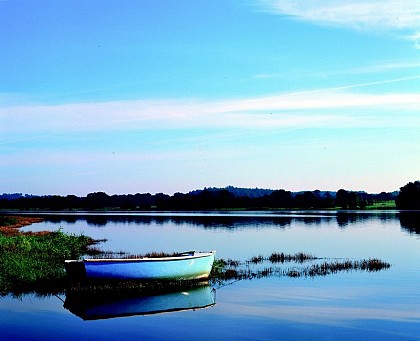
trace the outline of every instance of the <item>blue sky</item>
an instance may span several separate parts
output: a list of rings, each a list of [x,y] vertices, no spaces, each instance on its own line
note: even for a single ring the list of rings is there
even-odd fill
[[[34,194],[84,195],[98,190],[111,194],[128,193],[187,192],[198,188],[234,186],[297,190],[365,190],[369,192],[393,191],[410,181],[419,180],[420,170],[420,0],[345,1],[275,0],[172,1],[78,0],[61,1],[1,0],[0,5],[0,193],[20,192]]]

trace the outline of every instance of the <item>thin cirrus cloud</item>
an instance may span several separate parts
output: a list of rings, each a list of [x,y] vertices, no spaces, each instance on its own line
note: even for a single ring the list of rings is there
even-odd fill
[[[264,10],[275,14],[288,15],[300,20],[323,25],[329,25],[352,28],[357,30],[380,31],[399,31],[410,32],[403,37],[413,41],[417,47],[420,33],[420,6],[418,0],[307,0],[260,0],[259,2]]]
[[[340,75],[365,74],[369,74],[389,72],[398,72],[406,70],[414,70],[420,69],[420,61],[416,60],[402,60],[400,61],[394,61],[380,62],[373,64],[356,68],[343,70],[324,72],[323,74],[327,76]],[[407,80],[414,80],[419,78],[419,76],[409,77],[401,78],[398,80],[384,81],[383,83],[400,81]]]
[[[346,75],[363,75],[367,74],[370,75],[391,72],[412,71],[416,72],[420,67],[420,60],[405,60],[383,61],[359,67],[325,71],[315,71],[311,73],[306,72],[304,76],[328,77]],[[261,80],[283,79],[290,76],[283,73],[263,73],[254,75],[252,79]],[[393,83],[403,81],[415,80],[420,78],[420,76],[416,76],[406,77],[402,78],[369,83],[369,85],[375,85],[375,83],[380,83],[384,84],[389,83]],[[360,87],[359,85],[349,87]],[[420,40],[420,33],[418,37]],[[365,86],[367,85],[360,85]]]
[[[143,100],[55,105],[18,106],[0,108],[0,118],[3,123],[0,130],[5,136],[28,133],[32,135],[72,131],[95,131],[120,129],[125,130],[141,129],[146,130],[208,128],[222,129],[227,128],[244,128],[265,129],[299,127],[328,127],[341,128],[362,126],[367,123],[372,124],[372,116],[398,109],[399,114],[408,113],[412,124],[417,124],[410,113],[418,111],[420,107],[420,95],[413,93],[362,94],[347,91],[356,86],[349,87],[303,92],[230,100],[207,101],[199,100]],[[383,116],[375,123],[380,126],[393,126],[396,118],[389,114],[389,117]],[[7,143],[6,139],[0,142]]]

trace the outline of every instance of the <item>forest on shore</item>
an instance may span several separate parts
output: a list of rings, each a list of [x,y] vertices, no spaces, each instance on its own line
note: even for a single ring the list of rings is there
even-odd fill
[[[293,192],[282,189],[277,190],[237,188],[230,186],[223,188],[207,188],[186,193],[176,193],[171,196],[163,193],[154,194],[146,193],[116,195],[109,195],[103,192],[90,193],[84,197],[80,197],[73,195],[62,196],[56,195],[34,196],[17,193],[0,195],[0,210],[177,210],[181,211],[239,209],[243,210],[284,209],[357,209],[380,208],[377,203],[393,203],[389,205],[383,205],[384,208],[392,208],[413,210],[420,209],[420,181],[411,182],[400,188],[399,192],[372,194],[364,192],[341,189],[336,192],[315,190],[311,191]]]

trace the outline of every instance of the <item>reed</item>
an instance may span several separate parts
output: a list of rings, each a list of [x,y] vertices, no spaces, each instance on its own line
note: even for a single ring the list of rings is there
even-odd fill
[[[374,272],[384,270],[390,268],[391,265],[388,263],[378,259],[366,259],[368,260],[352,261],[349,260],[341,261],[324,262],[321,264],[314,264],[308,267],[301,269],[300,274],[302,276],[309,277],[324,276],[340,272],[346,271],[346,272],[355,270],[356,271],[361,271]]]
[[[255,264],[263,263],[262,262],[266,259],[261,255],[257,256],[255,256],[251,258],[248,262]]]
[[[248,261],[244,263],[234,262],[235,266],[229,266],[229,262],[222,260],[218,260],[218,272],[212,272],[211,280],[221,285],[225,285],[228,281],[234,281],[245,280],[268,277],[291,277],[289,278],[326,276],[340,272],[361,271],[374,272],[388,269],[392,266],[388,263],[376,258],[356,261],[352,260],[335,260],[325,261],[319,264],[313,264],[305,266],[301,265],[304,261],[318,260],[320,258],[302,253],[297,253],[293,255],[289,255],[282,253],[276,253],[267,258],[260,256],[253,257]],[[250,265],[257,265],[263,263],[265,259],[273,263],[278,263],[295,262],[300,264],[287,267],[270,266],[262,268],[252,269]]]
[[[277,252],[271,254],[268,258],[268,260],[272,263],[280,263],[289,262],[293,261],[302,263],[306,261],[312,260],[319,259],[319,258],[312,255],[301,252],[293,254],[284,254],[283,252],[279,253],[275,253]]]

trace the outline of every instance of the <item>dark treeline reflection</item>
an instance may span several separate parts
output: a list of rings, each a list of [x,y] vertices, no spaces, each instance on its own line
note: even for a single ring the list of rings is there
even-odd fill
[[[368,213],[360,211],[349,212],[331,211],[314,212],[304,211],[297,211],[293,212],[288,212],[272,214],[263,214],[259,213],[251,214],[231,214],[227,213],[213,214],[199,213],[182,215],[158,214],[137,215],[131,214],[85,214],[79,213],[74,215],[54,214],[39,214],[45,221],[59,225],[60,223],[75,224],[79,222],[86,222],[87,225],[98,227],[106,227],[107,224],[124,224],[141,226],[160,225],[170,224],[175,225],[189,225],[209,229],[225,228],[230,229],[253,228],[262,228],[272,226],[283,228],[292,225],[293,222],[298,223],[302,223],[310,227],[322,226],[322,224],[337,224],[339,228],[344,228],[363,224],[369,221],[378,221],[382,223],[389,220],[395,219],[399,219],[401,227],[411,233],[420,234],[420,212],[394,212]]]
[[[206,228],[227,228],[231,229],[240,228],[248,226],[253,227],[271,226],[284,227],[290,225],[293,219],[292,217],[272,216],[274,217],[258,216],[245,216],[215,215],[165,216],[157,216],[159,215],[147,216],[117,215],[78,215],[75,217],[67,216],[41,215],[46,222],[60,223],[65,222],[73,224],[81,221],[85,221],[89,225],[97,227],[105,227],[108,223],[119,224],[146,225],[145,226],[170,224],[179,225],[191,225]]]
[[[370,220],[378,220],[382,222],[392,219],[396,219],[396,213],[392,211],[388,212],[372,213],[361,212],[355,211],[354,212],[348,211],[338,211],[336,215],[337,224],[342,228],[344,228],[349,225],[358,223],[362,223],[366,222]]]
[[[402,229],[406,230],[411,234],[420,234],[420,211],[415,211],[417,212],[400,212],[398,216],[399,216],[400,222]]]

